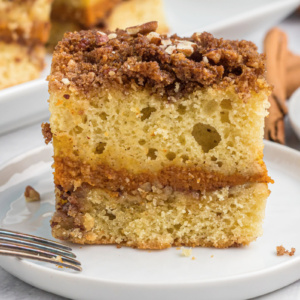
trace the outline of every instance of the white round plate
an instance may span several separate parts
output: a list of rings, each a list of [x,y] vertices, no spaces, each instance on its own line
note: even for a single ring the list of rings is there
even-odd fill
[[[8,257],[0,256],[0,265],[10,273],[30,284],[50,292],[73,299],[99,299],[103,300],[166,299],[180,300],[185,299],[245,299],[261,295],[278,289],[300,279],[300,237],[299,233],[300,223],[300,184],[300,152],[266,141],[265,152],[265,160],[271,176],[276,182],[270,186],[272,193],[268,200],[264,225],[264,235],[248,247],[224,249],[194,248],[190,257],[185,257],[175,248],[159,251],[144,251],[124,247],[118,250],[115,246],[86,246],[72,245],[73,249],[82,265],[83,269],[81,273],[38,262]],[[0,213],[1,227],[41,236],[51,238],[49,220],[54,210],[54,189],[52,181],[51,158],[52,152],[51,147],[43,147],[32,151],[11,161],[0,169]],[[37,203],[26,203],[23,195],[26,185],[31,185],[41,193],[41,201]],[[279,244],[287,248],[296,247],[295,256],[276,256],[276,248]]]
[[[289,104],[289,119],[293,128],[295,132],[299,138],[300,140],[300,88],[298,88],[293,94],[290,99]]]

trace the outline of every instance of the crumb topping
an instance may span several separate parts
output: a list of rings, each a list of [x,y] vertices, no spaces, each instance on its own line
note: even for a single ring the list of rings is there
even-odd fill
[[[169,36],[156,34],[157,22],[150,22],[142,25],[106,33],[95,30],[66,33],[63,39],[56,47],[53,58],[51,75],[48,77],[50,89],[64,89],[68,88],[73,92],[89,94],[94,88],[114,88],[121,89],[126,93],[130,89],[146,88],[150,91],[168,99],[180,98],[183,94],[190,93],[198,88],[210,86],[217,88],[225,88],[234,84],[237,93],[246,100],[252,91],[258,92],[261,88],[269,87],[265,81],[265,56],[257,52],[257,48],[252,42],[244,41],[232,41],[214,38],[210,33],[194,33],[191,37],[183,38],[176,35]]]
[[[286,250],[285,247],[284,247],[281,245],[276,247],[277,255],[278,256],[282,256],[286,254],[286,255],[293,256],[296,250],[295,248],[291,248],[291,251]]]
[[[50,142],[51,142],[52,138],[52,134],[51,130],[50,125],[49,123],[42,123],[41,128],[42,126],[42,133],[44,137],[46,145],[47,144]],[[70,96],[68,95],[63,95],[66,96]],[[64,98],[68,99],[67,97]]]

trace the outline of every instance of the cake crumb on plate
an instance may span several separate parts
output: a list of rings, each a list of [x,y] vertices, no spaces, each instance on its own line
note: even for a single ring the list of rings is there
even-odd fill
[[[285,247],[284,247],[281,245],[276,247],[277,252],[277,256],[282,256],[286,254],[290,256],[293,256],[296,250],[296,249],[292,247],[291,250],[291,251],[286,250]]]
[[[32,187],[28,185],[29,186],[26,186],[25,190],[24,195],[26,202],[40,201],[40,194]]]
[[[181,247],[181,251],[182,251],[181,255],[187,257],[191,256],[192,252],[192,248],[187,248]]]

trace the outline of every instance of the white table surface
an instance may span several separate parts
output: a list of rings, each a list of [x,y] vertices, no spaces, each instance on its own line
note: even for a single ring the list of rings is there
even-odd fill
[[[4,135],[0,136],[0,165],[8,160],[25,152],[31,149],[44,145],[44,141],[41,132],[40,122]],[[54,300],[59,300],[66,299],[41,290],[27,284],[21,281],[8,273],[0,267],[0,299],[14,300],[15,299],[29,300],[33,299]],[[289,48],[296,53],[300,54],[300,38],[299,34],[300,30],[300,15],[297,17],[290,17],[278,25],[287,32],[289,36]],[[256,300],[291,300],[300,299],[300,280],[284,288],[269,294],[256,298]],[[300,151],[300,141],[293,132],[287,120],[286,121],[286,131],[287,145]],[[261,43],[264,33],[260,33],[250,38],[259,45],[261,51]]]

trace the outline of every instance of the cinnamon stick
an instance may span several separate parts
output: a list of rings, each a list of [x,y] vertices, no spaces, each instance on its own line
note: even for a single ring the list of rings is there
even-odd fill
[[[269,140],[283,144],[285,143],[284,126],[284,117],[287,113],[287,108],[285,103],[286,99],[286,75],[287,51],[287,37],[285,33],[278,28],[272,28],[267,34],[264,41],[264,50],[266,57],[267,78],[268,82],[274,86],[273,92],[269,98],[270,105],[269,114],[265,121],[265,138]]]

